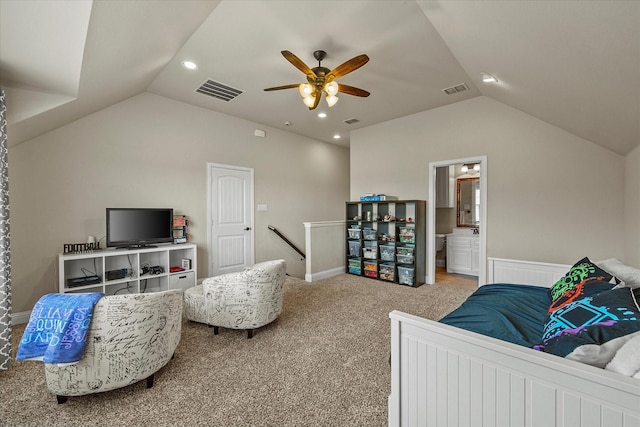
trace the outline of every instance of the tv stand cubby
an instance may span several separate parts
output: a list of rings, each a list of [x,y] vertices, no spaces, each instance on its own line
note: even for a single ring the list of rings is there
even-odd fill
[[[151,247],[128,249],[108,249],[100,251],[58,255],[59,293],[96,292],[102,292],[108,295],[165,291],[171,289],[186,289],[196,285],[197,261],[197,249],[195,244],[173,244]],[[91,277],[88,283],[76,286],[69,286],[69,280]],[[183,270],[172,272],[171,267],[185,268]]]

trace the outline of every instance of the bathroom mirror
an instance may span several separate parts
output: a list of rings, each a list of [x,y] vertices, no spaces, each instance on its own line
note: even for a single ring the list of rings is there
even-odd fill
[[[457,227],[478,227],[480,223],[480,184],[479,177],[475,177],[471,178],[457,178],[456,216]]]

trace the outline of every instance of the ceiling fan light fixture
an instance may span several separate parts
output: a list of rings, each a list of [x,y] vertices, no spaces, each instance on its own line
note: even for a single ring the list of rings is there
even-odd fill
[[[363,66],[369,61],[369,57],[364,54],[354,57],[333,69],[329,69],[321,65],[321,61],[325,58],[326,52],[319,50],[314,52],[314,58],[318,60],[318,67],[311,68],[291,52],[284,50],[281,53],[287,61],[300,71],[304,73],[307,79],[308,83],[284,85],[275,87],[265,88],[264,91],[271,91],[298,88],[304,103],[310,110],[314,110],[317,106],[324,91],[328,106],[331,107],[338,102],[337,92],[360,97],[368,97],[370,93],[359,88],[347,85],[341,85],[333,80],[339,78]]]
[[[304,103],[307,107],[312,108],[315,102],[315,97],[311,96],[312,95],[308,95],[304,97],[303,100]]]
[[[306,83],[302,83],[304,84],[300,84],[299,88],[299,92],[302,97],[304,98],[311,95],[313,92],[313,88],[310,84]]]
[[[334,81],[332,81],[325,86],[325,91],[326,89],[327,94],[335,96],[338,92],[338,88],[339,90],[338,84]]]
[[[327,103],[329,107],[331,107],[335,105],[338,101],[339,100],[337,96],[333,95],[327,95],[326,98]]]

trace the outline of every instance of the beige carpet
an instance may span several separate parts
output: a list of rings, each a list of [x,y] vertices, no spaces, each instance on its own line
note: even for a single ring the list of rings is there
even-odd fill
[[[222,329],[217,337],[208,326],[185,321],[180,344],[172,361],[156,374],[154,387],[147,390],[144,381],[115,391],[71,398],[61,406],[46,389],[42,363],[29,361],[13,362],[9,370],[0,372],[0,426],[313,426],[385,426],[387,422],[387,399],[390,390],[389,353],[390,349],[389,312],[395,309],[437,320],[456,307],[472,292],[468,289],[439,285],[412,288],[344,274],[310,284],[295,278],[287,278],[283,312],[275,322],[257,330],[253,339],[247,340],[245,332]],[[25,325],[17,325],[13,331],[14,356]]]

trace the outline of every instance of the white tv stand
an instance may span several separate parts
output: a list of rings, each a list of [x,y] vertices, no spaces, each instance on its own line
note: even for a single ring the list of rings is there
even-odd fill
[[[108,249],[92,252],[58,255],[59,283],[59,293],[88,292],[102,292],[107,295],[163,291],[170,289],[186,289],[196,285],[197,261],[197,249],[195,244],[171,244],[152,247],[129,249]],[[78,286],[70,287],[67,280],[94,275],[98,276],[100,282]],[[182,259],[190,260],[190,266],[183,271],[175,272],[170,271],[170,267],[182,267]],[[115,278],[108,272],[116,272],[127,269],[126,275],[121,278]],[[146,267],[161,267],[162,272],[154,271],[149,273]]]

